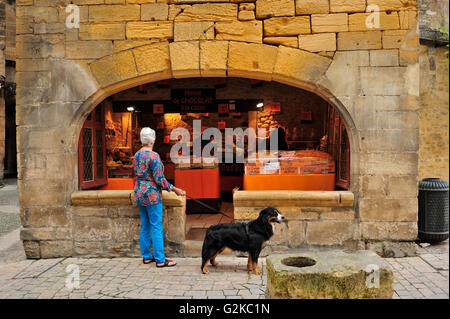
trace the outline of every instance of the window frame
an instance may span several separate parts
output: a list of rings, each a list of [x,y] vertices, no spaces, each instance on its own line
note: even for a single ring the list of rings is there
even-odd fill
[[[86,119],[80,133],[78,147],[78,169],[79,189],[82,190],[96,188],[103,186],[107,184],[106,148],[105,129],[104,105],[101,102],[90,114]],[[93,179],[88,181],[83,181],[83,143],[82,145],[84,130],[87,128],[92,130],[91,148]],[[98,164],[97,151],[98,146],[97,143],[97,139],[98,131],[101,131],[102,163],[103,161],[102,169],[103,177],[99,177],[99,172],[97,168]],[[96,120],[100,114],[99,121]]]

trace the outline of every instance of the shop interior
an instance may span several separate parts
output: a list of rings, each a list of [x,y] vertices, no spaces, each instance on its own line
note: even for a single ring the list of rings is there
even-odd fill
[[[165,177],[174,185],[185,190],[188,195],[224,213],[228,218],[189,199],[186,206],[187,219],[186,240],[201,237],[208,226],[221,222],[233,222],[232,194],[234,189],[249,190],[328,190],[349,189],[349,176],[350,160],[349,143],[345,125],[336,109],[320,97],[308,91],[273,82],[236,78],[196,78],[192,79],[175,79],[146,84],[114,94],[97,106],[87,118],[81,131],[79,142],[79,189],[133,189],[134,179],[132,164],[133,155],[141,148],[139,135],[141,128],[147,126],[153,128],[157,135],[154,148],[163,161]],[[171,140],[170,135],[173,129],[181,127],[190,131],[191,151],[193,144],[193,120],[201,120],[201,130],[211,127],[217,128],[223,132],[228,128],[254,128],[265,128],[267,133],[265,137],[269,148],[269,138],[273,129],[278,129],[279,151],[250,160],[247,144],[244,148],[246,160],[242,163],[225,163],[223,151],[222,164],[218,158],[214,161],[189,162],[174,164],[170,158],[170,150],[178,140]],[[234,160],[239,147],[234,144],[233,155]],[[206,140],[200,144],[204,147],[210,142]],[[227,142],[223,133],[222,146]]]

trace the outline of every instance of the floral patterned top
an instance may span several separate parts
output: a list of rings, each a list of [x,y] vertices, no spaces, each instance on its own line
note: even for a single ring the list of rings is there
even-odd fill
[[[162,202],[161,195],[162,190],[172,191],[174,186],[165,179],[163,172],[164,168],[162,162],[158,153],[147,150],[140,150],[134,155],[133,164],[134,170],[136,177],[136,182],[134,188],[134,201],[142,206],[148,206],[158,204]]]

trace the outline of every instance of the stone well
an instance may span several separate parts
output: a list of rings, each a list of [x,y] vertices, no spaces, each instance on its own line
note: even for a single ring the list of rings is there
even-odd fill
[[[394,291],[394,277],[389,265],[373,251],[362,250],[354,252],[336,251],[308,252],[297,254],[276,254],[267,258],[267,279],[266,298],[301,298],[310,299],[324,298],[335,299],[339,298],[350,299],[375,298],[391,298]]]

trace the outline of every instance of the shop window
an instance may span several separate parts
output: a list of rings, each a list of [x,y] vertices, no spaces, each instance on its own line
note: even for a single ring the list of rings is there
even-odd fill
[[[105,155],[104,110],[103,105],[100,105],[89,114],[81,130],[78,149],[79,159],[79,189],[87,189],[96,188],[107,184],[106,174]]]

